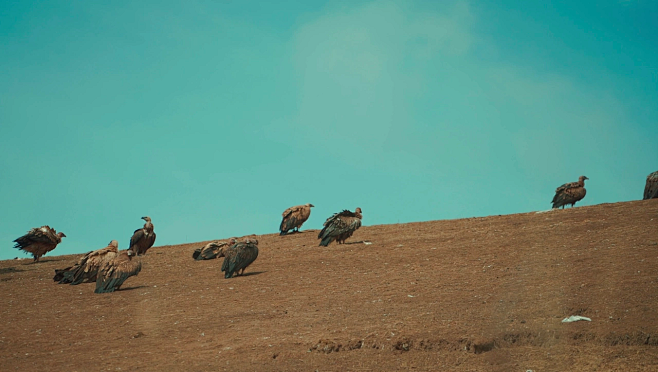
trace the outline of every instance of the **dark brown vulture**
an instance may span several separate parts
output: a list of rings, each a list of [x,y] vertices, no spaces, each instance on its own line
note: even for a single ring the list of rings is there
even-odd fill
[[[193,253],[192,257],[196,260],[208,260],[217,258],[224,257],[224,250],[228,248],[237,243],[236,238],[232,238],[227,241],[214,241],[207,244],[200,248],[196,249]]]
[[[331,242],[335,240],[341,245],[346,239],[352,236],[353,232],[361,226],[362,214],[361,208],[356,208],[354,213],[348,210],[344,210],[340,213],[336,213],[325,221],[324,227],[317,237],[321,239],[320,246],[328,246]]]
[[[253,238],[249,238],[242,242],[238,243],[225,250],[224,251],[225,258],[220,271],[225,272],[225,278],[229,278],[233,277],[234,273],[238,276],[243,275],[246,268],[255,261],[258,255],[258,241]]]
[[[82,257],[78,261],[74,266],[61,270],[55,270],[56,273],[53,280],[61,284],[69,283],[75,285],[82,283],[83,281],[94,282],[96,281],[99,269],[106,263],[115,258],[118,254],[118,241],[112,240],[107,247],[89,252]]]
[[[121,252],[113,259],[103,265],[100,269],[97,276],[95,293],[106,293],[113,292],[120,289],[121,285],[131,276],[136,276],[141,270],[142,266],[140,261],[136,259],[132,259],[134,255],[133,251],[126,250]]]
[[[313,205],[309,203],[304,205],[294,206],[287,209],[282,214],[283,218],[280,227],[280,235],[285,235],[291,230],[295,230],[292,232],[298,232],[303,223],[309,218]]]
[[[141,218],[146,221],[143,228],[136,230],[130,240],[130,245],[129,250],[133,251],[136,255],[141,255],[145,254],[148,249],[152,247],[156,239],[156,235],[154,232],[154,227],[151,221],[151,217],[146,216]]]
[[[658,171],[656,171],[647,176],[646,184],[644,192],[643,200],[649,199],[658,198]]]
[[[57,233],[56,230],[48,226],[43,226],[39,228],[33,228],[24,235],[13,241],[16,243],[14,247],[32,254],[35,262],[39,261],[39,258],[48,252],[54,250],[57,245],[61,242],[62,238],[67,236],[61,232]]]
[[[557,188],[555,195],[552,201],[552,208],[554,209],[566,206],[570,204],[572,208],[575,204],[577,202],[584,198],[586,194],[586,190],[584,187],[584,181],[589,179],[585,176],[580,176],[578,181],[564,184]]]

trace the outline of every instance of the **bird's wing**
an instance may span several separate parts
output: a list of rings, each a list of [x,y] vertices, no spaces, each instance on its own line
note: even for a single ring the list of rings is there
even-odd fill
[[[145,234],[143,230],[144,229],[136,229],[134,233],[130,240],[130,248],[131,248],[144,238]]]
[[[103,266],[100,271],[97,278],[96,293],[113,292],[116,287],[120,285],[129,277],[137,274],[142,270],[141,262],[137,260],[131,260],[124,252],[117,257]]]
[[[237,243],[232,246],[224,251],[225,258],[221,268],[221,272],[233,272],[232,268],[235,264],[235,258],[240,250],[246,245],[243,243]]]
[[[196,260],[207,260],[216,258],[222,251],[223,247],[227,246],[227,242],[211,242],[206,245],[195,252],[193,256]]]
[[[284,218],[288,215],[298,210],[304,206],[292,206],[287,209],[282,213],[282,217],[284,217]]]
[[[577,182],[569,182],[571,183],[566,183],[562,185],[556,189],[556,193],[562,192],[572,188],[575,188],[580,187],[579,183]]]
[[[50,227],[44,226],[40,228],[33,228],[26,234],[22,237],[16,240],[17,242],[19,239],[31,241],[29,242],[49,243],[51,244],[56,242],[56,235],[52,233]]]
[[[235,256],[232,262],[233,268],[232,266],[231,271],[237,271],[247,267],[254,262],[258,255],[258,249],[256,245],[252,244],[247,244],[244,248],[239,250]]]

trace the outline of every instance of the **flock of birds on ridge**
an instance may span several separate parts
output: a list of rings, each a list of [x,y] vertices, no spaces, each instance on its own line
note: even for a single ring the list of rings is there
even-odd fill
[[[119,252],[117,240],[112,240],[107,247],[86,253],[73,266],[55,270],[54,282],[76,285],[85,282],[96,282],[95,293],[115,292],[131,276],[137,275],[141,270],[141,262],[132,257],[143,255],[153,246],[156,236],[150,217],[141,217],[146,221],[142,228],[135,231],[130,240],[129,249]],[[239,242],[234,238],[224,241],[213,241],[195,250],[192,256],[194,260],[206,260],[224,257],[221,269],[227,279],[244,274],[245,269],[255,261],[258,255],[258,240],[251,236]],[[361,225],[362,212],[360,207],[353,212],[346,210],[334,214],[325,221],[318,237],[321,246],[327,246],[333,241],[343,244]],[[33,228],[26,234],[16,239],[14,247],[32,254],[36,263],[42,256],[56,247],[66,235],[48,226]],[[552,203],[552,209],[563,208],[567,205],[573,206],[585,197],[584,181],[589,178],[580,176],[578,181],[564,184],[557,188]],[[286,235],[291,231],[295,233],[310,216],[312,203],[288,208],[282,214],[283,218],[279,229],[281,235]],[[658,198],[658,171],[650,174],[647,178],[643,199]]]

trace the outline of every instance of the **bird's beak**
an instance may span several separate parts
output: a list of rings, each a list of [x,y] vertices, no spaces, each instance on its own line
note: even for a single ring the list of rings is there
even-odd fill
[[[141,219],[145,220],[148,218],[146,217],[141,217]]]

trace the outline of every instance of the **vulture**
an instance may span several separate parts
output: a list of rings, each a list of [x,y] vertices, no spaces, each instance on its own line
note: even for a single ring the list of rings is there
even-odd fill
[[[208,260],[217,258],[224,257],[224,250],[232,246],[237,242],[235,238],[232,238],[227,241],[214,241],[207,244],[202,247],[196,249],[193,253],[192,257],[196,260]]]
[[[129,277],[138,275],[142,267],[141,262],[133,258],[134,252],[130,250],[126,250],[121,252],[111,260],[107,262],[99,269],[96,281],[96,286],[95,293],[108,293],[120,289],[121,286]]]
[[[291,229],[294,232],[298,232],[303,223],[309,218],[311,212],[311,208],[315,206],[309,203],[304,205],[294,206],[287,209],[282,213],[283,218],[280,227],[280,235],[286,235]]]
[[[61,242],[62,238],[67,236],[61,232],[57,233],[56,230],[48,226],[43,226],[39,228],[33,228],[24,235],[13,241],[17,244],[13,247],[33,254],[34,262],[39,261],[39,258],[48,252],[54,250],[57,245]]]
[[[658,171],[656,171],[647,176],[646,185],[645,187],[643,200],[649,199],[658,198]]]
[[[340,213],[336,213],[325,221],[324,227],[318,235],[318,239],[321,239],[320,246],[328,246],[331,242],[335,240],[341,245],[346,239],[352,236],[353,232],[361,226],[362,212],[361,208],[356,208],[354,213],[348,210],[344,210]]]
[[[145,254],[148,249],[152,247],[154,243],[156,238],[156,234],[154,232],[154,227],[149,216],[140,218],[146,221],[143,228],[136,230],[130,240],[130,244],[129,249],[136,255],[141,255]]]
[[[234,273],[237,275],[243,275],[246,268],[255,261],[258,255],[258,241],[253,238],[249,238],[242,242],[238,243],[224,250],[225,259],[220,270],[225,273],[225,278],[227,279],[233,277]]]
[[[589,179],[585,176],[580,176],[578,181],[564,184],[557,188],[554,196],[552,202],[552,208],[554,209],[566,206],[570,204],[573,208],[574,204],[584,198],[586,194],[586,190],[584,187],[584,181]]]
[[[118,245],[118,241],[112,240],[107,247],[89,252],[82,257],[78,261],[74,266],[61,270],[55,270],[56,273],[53,280],[61,284],[69,283],[75,285],[82,283],[83,281],[94,282],[97,280],[97,275],[100,268],[106,263],[114,259],[119,254]]]

